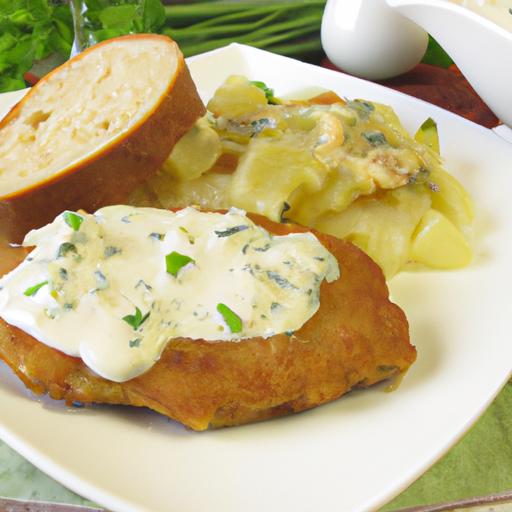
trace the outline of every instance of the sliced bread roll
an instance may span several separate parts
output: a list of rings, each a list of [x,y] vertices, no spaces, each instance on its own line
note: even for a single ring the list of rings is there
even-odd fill
[[[122,203],[133,189],[157,170],[178,140],[205,111],[178,46],[167,37],[156,35],[131,35],[106,41],[87,50],[47,75],[0,122],[0,239],[18,243],[30,229],[42,226],[66,209],[94,211],[104,205]]]

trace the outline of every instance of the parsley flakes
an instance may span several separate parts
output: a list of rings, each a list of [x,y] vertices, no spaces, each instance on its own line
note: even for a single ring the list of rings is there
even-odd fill
[[[24,291],[24,295],[27,296],[34,296],[43,286],[48,285],[48,281],[45,281],[28,288]]]
[[[174,251],[167,255],[166,256],[166,272],[176,277],[177,277],[179,271],[185,266],[190,263],[195,263],[194,259],[186,255],[181,254]]]
[[[227,230],[220,231],[214,230],[215,234],[219,237],[227,237],[248,229],[250,227],[247,225],[239,225],[231,228],[225,229]]]
[[[63,213],[64,221],[65,221],[67,225],[73,229],[73,231],[79,231],[81,225],[84,219],[83,217],[73,212],[67,211]]]
[[[129,324],[134,330],[138,330],[143,323],[149,318],[151,312],[147,312],[144,316],[140,310],[137,306],[134,315],[127,315],[122,318],[125,322]]]
[[[242,331],[242,321],[240,317],[227,306],[220,302],[217,306],[217,310],[222,316],[225,322],[229,328],[232,333],[238,333]]]

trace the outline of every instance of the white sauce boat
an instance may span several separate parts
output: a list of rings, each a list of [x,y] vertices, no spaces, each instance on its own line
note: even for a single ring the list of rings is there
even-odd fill
[[[322,43],[327,55],[332,62],[347,72],[369,79],[387,78],[404,72],[415,66],[421,59],[426,49],[428,41],[427,32],[431,34],[450,55],[466,78],[494,113],[505,123],[512,127],[512,32],[475,12],[447,0],[328,0],[322,24]]]

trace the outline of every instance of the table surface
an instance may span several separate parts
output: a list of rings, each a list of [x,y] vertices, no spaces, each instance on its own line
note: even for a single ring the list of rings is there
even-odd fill
[[[386,512],[409,506],[430,504],[512,490],[512,383],[508,383],[486,412],[468,433],[436,464],[399,496],[380,510]],[[489,128],[496,126],[498,121],[455,68],[445,70],[422,64],[406,75],[382,83],[386,85],[434,103]],[[70,504],[93,505],[91,502],[71,492],[44,474],[6,445],[0,441],[0,496],[12,498],[62,502]],[[498,510],[512,512],[512,506],[507,505]],[[322,64],[327,67],[334,67],[325,59]],[[484,509],[498,511],[497,507]],[[506,129],[502,135],[507,136]]]

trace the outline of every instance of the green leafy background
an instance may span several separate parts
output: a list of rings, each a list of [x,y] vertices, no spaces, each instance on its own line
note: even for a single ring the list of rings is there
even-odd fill
[[[153,32],[166,34],[177,41],[186,56],[214,49],[234,41],[314,62],[318,62],[322,55],[320,29],[325,0],[251,0],[174,2],[170,5],[165,5],[159,0],[84,0],[86,11],[79,23],[81,27],[81,41],[85,47],[106,39],[130,33]],[[25,87],[24,74],[33,68],[34,63],[52,56],[58,64],[69,58],[74,36],[72,15],[68,3],[63,0],[0,0],[0,93]],[[447,67],[453,62],[432,37],[423,62]]]

